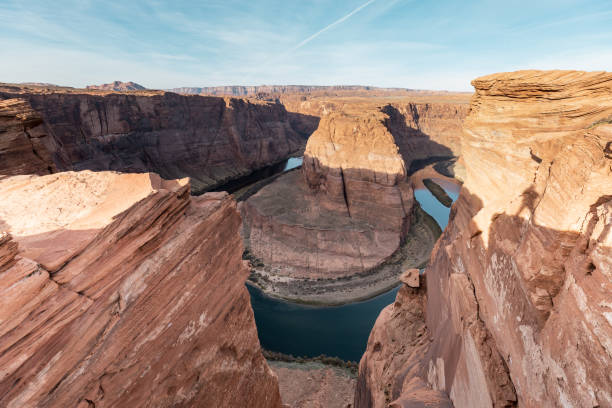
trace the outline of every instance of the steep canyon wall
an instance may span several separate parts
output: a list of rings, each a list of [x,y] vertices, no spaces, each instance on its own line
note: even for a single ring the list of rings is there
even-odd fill
[[[612,74],[565,71],[523,71],[482,77],[472,82],[476,90],[464,128],[461,151],[468,175],[457,202],[453,205],[450,222],[433,253],[427,272],[426,322],[431,344],[422,350],[406,342],[400,353],[388,353],[391,344],[370,344],[362,360],[355,406],[379,406],[386,389],[398,407],[413,393],[409,383],[422,380],[425,389],[443,392],[459,407],[521,406],[530,407],[565,407],[612,406],[612,318],[612,233]],[[405,316],[386,314],[378,320],[374,332],[392,332],[412,324]],[[419,366],[407,376],[406,363],[419,355]],[[386,362],[375,367],[372,362],[383,358]],[[393,378],[393,384],[383,383],[382,378]]]
[[[316,128],[317,119],[286,111],[279,103],[229,98],[188,96],[152,91],[122,93],[95,91],[57,91],[24,89],[16,87],[2,86],[0,90],[0,132],[5,133],[0,139],[0,153],[8,160],[24,163],[45,162],[37,168],[28,169],[39,174],[48,167],[60,170],[111,170],[125,172],[155,172],[168,179],[190,176],[194,193],[199,193],[257,169],[280,161],[303,148],[307,138]],[[0,164],[0,171],[16,167],[6,161]]]
[[[236,406],[277,407],[281,405],[277,381],[261,353],[248,293],[244,285],[248,272],[242,260],[242,244],[238,231],[241,221],[235,202],[224,193],[211,193],[191,198],[188,180],[164,180],[155,174],[129,174],[83,171],[58,173],[44,176],[13,176],[0,179],[0,401],[0,406],[9,408],[40,407],[107,407],[128,406],[189,407],[193,406],[224,407]]]

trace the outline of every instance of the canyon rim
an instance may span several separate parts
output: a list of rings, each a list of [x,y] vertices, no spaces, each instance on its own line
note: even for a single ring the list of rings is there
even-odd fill
[[[612,57],[612,14],[604,1],[414,2],[408,0],[218,1],[47,2],[6,0],[0,4],[0,264],[0,408],[453,408],[612,408]]]

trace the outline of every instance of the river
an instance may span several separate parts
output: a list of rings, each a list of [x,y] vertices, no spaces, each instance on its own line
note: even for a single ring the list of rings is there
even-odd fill
[[[304,357],[315,357],[323,354],[340,358],[344,360],[358,362],[365,350],[370,332],[381,310],[395,300],[399,286],[374,298],[365,301],[334,307],[322,307],[302,305],[283,301],[266,296],[257,288],[247,285],[250,294],[260,341],[263,348],[267,350]],[[427,189],[415,189],[415,197],[423,209],[435,219],[443,230],[447,226],[450,209],[441,204]],[[459,187],[443,180],[432,179],[441,186],[454,201],[458,198]],[[300,163],[293,167],[299,167]]]

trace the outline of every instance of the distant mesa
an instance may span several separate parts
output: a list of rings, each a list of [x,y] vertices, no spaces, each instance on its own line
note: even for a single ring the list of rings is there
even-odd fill
[[[18,84],[24,86],[25,86],[48,87],[61,87],[60,85],[52,84],[53,83],[35,82],[22,82]]]
[[[85,89],[92,90],[96,90],[115,91],[119,92],[130,91],[147,90],[143,86],[131,81],[127,82],[115,81],[113,83],[98,85],[88,85]]]
[[[259,94],[276,94],[274,95],[312,93],[321,94],[337,93],[344,94],[381,93],[385,94],[390,93],[398,93],[415,92],[415,90],[402,88],[379,88],[370,86],[350,85],[321,86],[301,85],[272,85],[250,86],[237,86],[194,87],[187,87],[168,89],[170,91],[182,94],[196,94],[203,95],[243,97],[256,96]]]

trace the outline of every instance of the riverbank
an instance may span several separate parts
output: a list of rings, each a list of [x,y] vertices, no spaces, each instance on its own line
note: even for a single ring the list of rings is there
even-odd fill
[[[325,306],[335,306],[370,299],[399,285],[399,277],[406,269],[425,267],[435,243],[442,232],[438,223],[415,202],[411,227],[402,245],[387,261],[376,268],[365,273],[337,279],[320,279],[314,280],[293,278],[279,275],[271,268],[265,265],[245,252],[245,259],[249,260],[251,271],[247,284],[255,286],[268,296],[296,303]]]
[[[282,402],[292,407],[314,407],[341,408],[352,407],[357,379],[355,374],[346,369],[317,362],[306,362],[302,363],[294,362],[274,361],[268,360],[269,367],[277,374]]]

